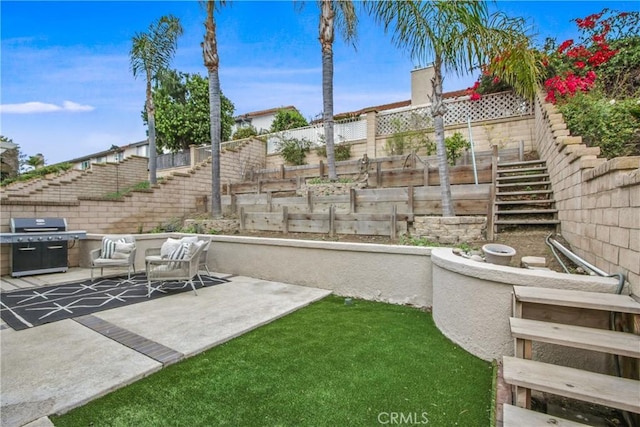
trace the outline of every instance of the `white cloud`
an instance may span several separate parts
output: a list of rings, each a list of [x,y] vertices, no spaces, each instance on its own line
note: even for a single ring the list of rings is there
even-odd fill
[[[84,105],[69,101],[64,101],[61,106],[55,104],[39,102],[29,102],[14,104],[6,104],[0,105],[0,113],[13,114],[28,114],[39,113],[62,112],[78,112],[93,111],[95,107],[88,105]]]

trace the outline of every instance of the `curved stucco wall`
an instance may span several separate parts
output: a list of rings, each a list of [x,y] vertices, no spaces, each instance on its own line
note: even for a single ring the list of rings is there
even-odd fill
[[[565,274],[549,271],[524,269],[472,261],[454,254],[450,248],[437,248],[432,250],[433,304],[433,318],[439,329],[450,339],[471,353],[485,360],[499,359],[504,355],[513,355],[514,346],[509,327],[509,318],[512,314],[512,285],[533,286],[613,293],[618,285],[616,279]],[[539,360],[571,366],[588,366],[597,371],[608,370],[609,359],[593,352],[577,351],[553,345],[535,344],[534,357]],[[553,309],[546,307],[530,310],[526,317],[550,320],[561,318],[587,326],[606,327],[607,316],[602,313],[578,312],[568,309]]]

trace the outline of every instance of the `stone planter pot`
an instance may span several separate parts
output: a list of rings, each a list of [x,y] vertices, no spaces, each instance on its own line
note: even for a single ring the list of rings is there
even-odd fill
[[[509,265],[513,256],[516,254],[516,250],[510,246],[499,244],[485,244],[482,248],[482,250],[485,255],[485,260],[490,263],[500,265]]]

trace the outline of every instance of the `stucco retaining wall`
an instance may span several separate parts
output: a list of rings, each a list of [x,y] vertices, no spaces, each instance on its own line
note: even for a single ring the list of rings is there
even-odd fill
[[[512,314],[512,285],[531,286],[599,292],[614,293],[618,284],[616,279],[566,274],[550,271],[522,269],[473,261],[453,254],[451,248],[434,248],[431,253],[433,293],[433,318],[439,329],[450,339],[471,353],[485,360],[491,360],[514,354],[514,345],[509,326],[509,318]],[[537,343],[533,347],[534,359],[606,373],[610,373],[611,361],[608,355]],[[603,328],[608,328],[608,313],[585,310],[578,310],[540,305],[536,307],[530,306],[525,313],[526,317],[556,322]],[[628,294],[628,287],[622,291]]]
[[[430,248],[337,242],[328,242],[246,237],[242,236],[208,236],[213,240],[208,255],[208,264],[211,271],[327,289],[339,295],[398,304],[408,304],[419,307],[432,307],[432,297]],[[160,247],[167,237],[178,237],[184,234],[168,233],[135,235],[137,243],[136,271],[144,271],[144,253],[146,248]],[[80,266],[90,267],[89,251],[100,247],[102,235],[90,234],[80,242],[81,259]]]

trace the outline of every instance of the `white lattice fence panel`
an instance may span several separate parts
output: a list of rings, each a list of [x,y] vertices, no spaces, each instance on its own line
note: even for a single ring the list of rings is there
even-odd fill
[[[334,143],[353,141],[361,139],[366,139],[367,125],[366,119],[346,119],[346,120],[335,122],[334,127]]]
[[[421,107],[413,109],[378,115],[376,133],[379,135],[391,134],[414,130],[426,129],[432,127],[433,121],[431,117],[431,111],[430,107]]]
[[[480,100],[472,101],[467,97],[447,100],[444,101],[447,111],[444,117],[445,126],[467,123],[469,118],[474,122],[533,114],[532,105],[512,92],[503,92],[495,94],[485,95]],[[406,131],[432,128],[432,122],[430,105],[417,108],[378,115],[376,135],[387,135]]]

